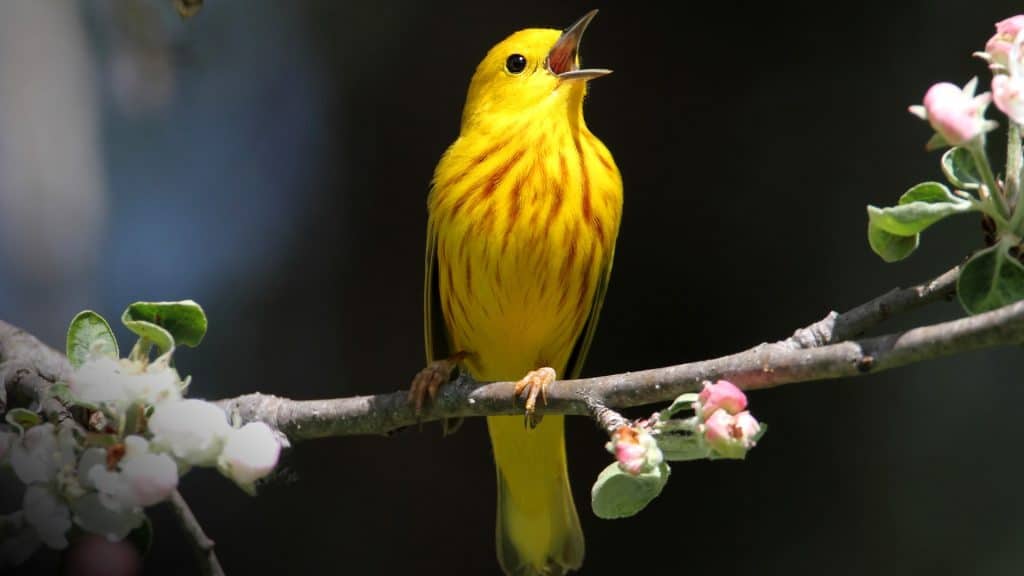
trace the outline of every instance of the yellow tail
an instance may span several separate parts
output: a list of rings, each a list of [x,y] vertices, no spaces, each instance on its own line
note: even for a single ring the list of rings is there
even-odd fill
[[[561,575],[581,566],[584,553],[584,540],[568,481],[564,440],[564,417],[547,415],[533,430],[526,429],[522,416],[500,416],[487,418],[496,463],[498,490],[496,535],[498,559],[506,574],[520,576]]]

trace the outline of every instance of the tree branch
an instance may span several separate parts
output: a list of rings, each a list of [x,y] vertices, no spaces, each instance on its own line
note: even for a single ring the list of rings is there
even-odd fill
[[[4,322],[0,321],[0,413],[5,413],[9,407],[25,406],[41,410],[49,420],[56,422],[64,420],[70,416],[68,409],[61,402],[47,394],[49,387],[59,380],[66,380],[71,371],[71,366],[64,355],[49,347],[27,332]]]
[[[630,425],[631,421],[620,414],[611,408],[605,405],[597,399],[591,396],[586,396],[584,400],[590,415],[607,434],[611,435],[621,427]]]
[[[894,315],[953,295],[959,269],[952,269],[928,283],[892,291],[841,314],[833,312],[818,322],[796,331],[790,338],[720,358],[610,376],[554,382],[547,388],[547,404],[538,408],[541,413],[592,415],[609,434],[628,421],[613,409],[668,401],[683,393],[697,391],[705,380],[728,379],[747,391],[790,383],[854,376],[982,348],[1024,343],[1024,300],[983,314],[872,338],[849,340]],[[386,433],[421,422],[470,416],[522,414],[523,406],[513,395],[514,382],[479,384],[466,374],[442,388],[438,398],[418,416],[409,404],[407,392],[324,400],[300,401],[255,393],[217,402],[226,412],[245,421],[262,420],[292,441],[332,436]],[[57,381],[67,381],[72,371],[67,358],[27,333],[0,320],[0,414],[17,405],[42,411],[52,422],[71,417],[68,408],[47,392]],[[219,576],[224,574],[210,541],[180,493],[174,492],[169,502],[194,546],[204,575]]]
[[[833,313],[780,342],[760,345],[743,352],[711,360],[603,377],[554,382],[547,390],[548,404],[538,408],[543,413],[593,414],[593,407],[620,408],[671,400],[682,393],[696,391],[704,380],[727,378],[748,391],[790,383],[853,376],[974,349],[1024,342],[1024,304],[1018,303],[984,314],[864,340],[847,340],[895,315],[953,295],[958,272],[955,267],[927,283],[891,291],[842,314]],[[263,420],[293,441],[339,435],[384,434],[413,424],[448,418],[522,413],[522,404],[513,397],[514,382],[479,384],[465,374],[443,388],[437,399],[417,417],[407,400],[407,392],[324,400],[294,400],[256,393],[219,401],[219,405],[244,421]],[[66,409],[41,393],[53,382],[65,377],[71,370],[63,356],[17,328],[0,322],[0,372],[7,390],[17,390],[33,399],[49,401],[48,411],[66,413]]]
[[[224,572],[214,551],[215,542],[206,535],[191,509],[179,491],[175,490],[171,495],[169,501],[182,528],[192,544],[203,576],[224,576]]]
[[[1024,301],[988,313],[868,339],[844,340],[852,335],[859,334],[894,315],[953,295],[958,272],[955,268],[924,284],[892,291],[842,314],[832,313],[781,342],[765,344],[721,358],[623,374],[554,382],[547,390],[548,404],[538,408],[543,413],[593,414],[594,406],[620,408],[668,401],[683,393],[697,391],[705,380],[728,379],[743,389],[752,390],[799,382],[855,376],[966,351],[1024,342]],[[414,424],[447,418],[522,413],[523,407],[513,396],[514,382],[479,384],[465,374],[443,387],[437,399],[417,417],[408,402],[406,392],[325,400],[293,400],[256,393],[219,401],[221,407],[245,421],[262,420],[294,440],[346,435],[383,434]]]
[[[959,267],[954,267],[929,282],[905,288],[897,288],[841,314],[833,312],[820,321],[796,331],[788,341],[794,346],[800,348],[812,348],[834,343],[858,336],[887,319],[900,313],[912,310],[941,299],[950,299],[955,295],[956,285],[959,274]]]

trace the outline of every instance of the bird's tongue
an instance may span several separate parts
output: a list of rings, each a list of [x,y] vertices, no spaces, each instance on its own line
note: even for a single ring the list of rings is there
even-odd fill
[[[592,10],[563,32],[549,52],[547,60],[549,70],[554,74],[558,75],[578,69],[577,60],[578,48],[584,32],[592,19],[596,14],[598,10]]]
[[[553,74],[558,75],[577,68],[576,60],[577,54],[577,42],[573,40],[566,42],[568,36],[563,35],[554,46],[549,53],[548,58],[548,65],[549,69]]]

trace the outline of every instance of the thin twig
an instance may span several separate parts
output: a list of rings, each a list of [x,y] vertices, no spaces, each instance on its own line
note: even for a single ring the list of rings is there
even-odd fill
[[[949,270],[929,282],[905,288],[897,288],[841,314],[831,313],[822,320],[804,328],[797,330],[789,340],[795,346],[801,348],[811,348],[839,342],[858,336],[887,319],[900,313],[912,310],[941,299],[948,299],[954,296],[959,275],[959,266]]]
[[[593,397],[584,397],[584,401],[589,411],[591,416],[605,432],[611,435],[621,427],[630,425],[630,421],[620,414]]]
[[[174,490],[169,501],[182,527],[192,544],[203,576],[224,576],[224,572],[214,551],[215,542],[206,535],[191,509],[179,491]]]

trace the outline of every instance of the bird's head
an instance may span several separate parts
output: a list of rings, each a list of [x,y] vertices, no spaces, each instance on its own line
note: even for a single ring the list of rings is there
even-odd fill
[[[584,32],[598,10],[592,10],[563,32],[551,29],[526,29],[514,33],[491,49],[477,68],[470,85],[463,117],[463,126],[488,120],[515,120],[534,111],[547,114],[559,110],[572,115],[579,115],[587,81],[611,73],[606,69],[580,69],[579,46]]]

